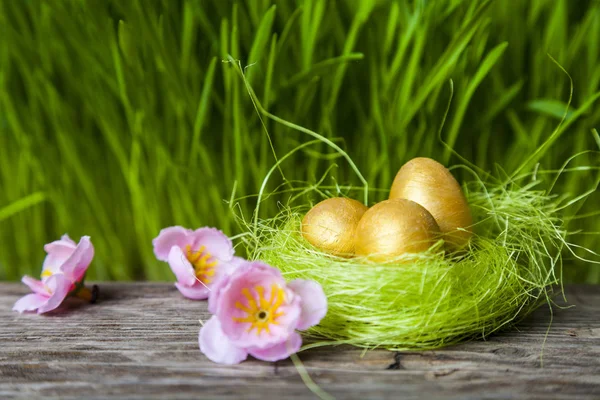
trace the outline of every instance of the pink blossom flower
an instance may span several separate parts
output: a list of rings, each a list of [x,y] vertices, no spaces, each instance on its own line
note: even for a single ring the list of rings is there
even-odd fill
[[[19,299],[12,308],[21,313],[27,311],[35,311],[39,314],[51,311],[57,308],[64,300],[70,294],[90,300],[95,300],[95,294],[83,286],[85,274],[94,256],[94,248],[88,236],[82,237],[77,245],[66,234],[61,239],[45,245],[44,248],[47,254],[42,267],[41,281],[25,275],[21,281],[34,292]]]
[[[83,280],[86,272],[94,256],[94,249],[89,236],[83,236],[77,245],[66,233],[61,239],[45,245],[44,250],[48,253],[42,265],[42,280],[46,279],[51,276],[58,273],[64,274],[67,279],[73,283],[79,282]]]
[[[209,310],[213,315],[200,330],[199,337],[200,350],[212,361],[224,364],[236,364],[246,359],[249,354],[258,359],[269,361],[281,360],[298,351],[302,342],[301,336],[296,330],[304,330],[319,323],[327,311],[327,300],[321,287],[316,281],[296,280],[286,283],[280,272],[276,269],[264,263],[245,261],[230,275],[223,278],[214,286],[209,299]]]
[[[153,240],[154,252],[158,260],[167,262],[177,278],[175,285],[185,297],[198,300],[208,298],[211,288],[221,277],[226,275],[237,267],[241,259],[234,257],[234,251],[231,240],[218,229],[205,227],[195,230],[186,229],[179,226],[162,229],[158,236]]]

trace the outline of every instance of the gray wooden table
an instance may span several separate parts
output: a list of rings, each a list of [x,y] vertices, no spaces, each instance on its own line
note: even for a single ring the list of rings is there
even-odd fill
[[[221,366],[208,361],[198,350],[199,320],[208,318],[206,302],[185,300],[171,284],[151,283],[102,283],[98,304],[90,305],[73,300],[66,304],[68,312],[53,315],[19,314],[11,311],[12,304],[28,290],[23,284],[0,284],[0,398],[140,398],[168,398],[291,399],[316,397],[306,388],[291,360],[272,363],[249,360],[237,366]],[[420,398],[465,399],[535,398],[600,399],[600,286],[567,286],[567,298],[573,309],[556,309],[543,354],[543,368],[539,364],[543,341],[549,323],[548,307],[540,309],[513,331],[493,336],[486,341],[472,342],[435,351],[394,353],[382,350],[367,352],[363,357],[361,349],[344,346],[313,349],[299,354],[310,376],[323,389],[336,398],[383,398],[406,399]]]

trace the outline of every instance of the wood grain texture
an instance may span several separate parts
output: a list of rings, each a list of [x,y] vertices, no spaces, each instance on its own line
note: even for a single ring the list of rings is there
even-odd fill
[[[92,305],[70,299],[61,312],[50,315],[20,314],[11,311],[13,303],[28,290],[23,284],[0,284],[0,398],[116,398],[149,399],[156,398],[295,399],[315,397],[305,386],[290,360],[271,364],[251,359],[237,366],[221,366],[208,361],[198,350],[199,319],[205,320],[208,316],[206,302],[185,300],[170,283],[100,283],[101,292],[98,304]],[[378,349],[362,355],[362,350],[345,346],[311,349],[298,354],[315,382],[330,394],[341,399],[414,399],[418,398],[467,399],[541,398],[546,399],[600,399],[600,286],[567,286],[566,293],[571,309],[554,309],[554,317],[544,348],[542,368],[539,361],[550,318],[549,308],[543,307],[513,330],[493,336],[486,341],[471,342],[436,351],[394,353]]]

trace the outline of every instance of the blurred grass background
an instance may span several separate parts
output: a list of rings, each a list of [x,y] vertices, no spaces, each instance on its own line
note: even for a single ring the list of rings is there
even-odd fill
[[[450,165],[462,162],[442,145],[437,136],[450,95],[449,80],[454,82],[454,98],[441,136],[459,154],[485,170],[513,172],[552,134],[567,108],[570,91],[569,77],[546,55],[551,54],[573,77],[573,101],[554,143],[533,160],[541,170],[557,170],[572,154],[599,148],[590,130],[600,128],[600,1],[594,0],[398,0],[289,0],[281,1],[259,0],[0,0],[0,279],[17,280],[23,273],[38,275],[44,255],[42,246],[67,231],[73,238],[90,234],[97,251],[89,276],[94,279],[172,279],[170,269],[153,258],[151,241],[162,227],[179,224],[189,227],[215,225],[229,234],[240,233],[225,199],[255,194],[275,160],[261,123],[235,66],[221,61],[229,55],[247,65],[246,76],[264,107],[273,114],[316,131],[344,148],[366,177],[371,187],[388,188],[399,167],[412,156],[430,156]],[[360,184],[346,163],[320,144],[293,154],[281,167],[289,181],[316,182],[331,165],[326,184]],[[578,245],[599,249],[598,194],[594,192],[570,228],[588,233],[576,236]],[[311,138],[265,118],[278,158]],[[576,196],[594,187],[596,175],[592,171],[566,174],[559,180],[559,192]],[[565,271],[566,280],[600,283],[600,267],[571,259]],[[273,216],[283,196],[275,196],[261,205],[261,216]],[[591,153],[580,156],[569,166],[598,165],[598,157]],[[253,211],[253,197],[240,202],[245,217]],[[386,192],[370,198],[381,201]]]

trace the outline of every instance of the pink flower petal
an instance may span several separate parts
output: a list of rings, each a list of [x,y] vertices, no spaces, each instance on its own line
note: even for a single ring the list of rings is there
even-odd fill
[[[28,311],[34,311],[41,307],[48,301],[49,297],[39,294],[35,293],[33,294],[29,294],[19,299],[14,305],[12,309],[17,312],[22,313]]]
[[[231,260],[222,262],[217,269],[217,273],[223,275],[229,275],[233,273],[236,269],[248,262],[248,261],[241,257],[234,256]]]
[[[37,311],[39,314],[51,311],[57,308],[64,300],[67,296],[73,284],[68,278],[61,274],[55,274],[48,278],[48,279],[45,283],[48,287],[52,293],[48,299],[47,297],[47,302],[39,307]]]
[[[68,234],[63,234],[60,240],[62,242],[65,244],[68,244],[74,247],[76,246],[76,243],[70,238]]]
[[[44,246],[44,250],[48,253],[51,253],[55,251],[59,251],[63,248],[71,249],[71,250],[75,249],[76,243],[67,235],[69,234],[64,234],[60,239],[47,244]]]
[[[282,360],[288,358],[292,354],[296,353],[300,349],[302,342],[302,338],[297,332],[293,332],[286,341],[264,349],[252,348],[248,350],[249,354],[258,359],[265,361],[272,362]]]
[[[184,297],[195,300],[203,300],[208,298],[211,292],[208,288],[198,281],[194,286],[189,287],[176,282],[175,285]]]
[[[158,236],[153,240],[154,252],[157,259],[161,261],[168,261],[169,254],[173,246],[177,246],[181,248],[185,248],[186,244],[191,244],[188,237],[193,232],[180,226],[173,226],[161,230]]]
[[[195,272],[193,267],[189,261],[183,253],[181,248],[177,246],[173,246],[170,251],[168,257],[168,263],[176,277],[178,282],[183,285],[190,287],[197,283]]]
[[[215,282],[211,286],[211,291],[208,300],[208,309],[211,314],[216,314],[216,312],[218,301],[221,291],[229,282],[229,277],[236,269],[249,262],[241,257],[233,257],[231,261],[223,263],[218,267]]]
[[[301,312],[297,327],[295,328],[302,330],[307,329],[312,326],[317,325],[325,316],[327,312],[327,299],[320,284],[314,281],[302,280],[298,279],[288,283],[288,287],[294,291],[301,299]]]
[[[201,329],[199,335],[199,343],[200,351],[208,357],[213,362],[230,365],[239,363],[247,358],[247,353],[244,349],[234,346],[223,333],[219,320],[214,316],[209,320],[207,321]]]
[[[65,260],[60,269],[67,279],[74,283],[82,280],[94,256],[94,249],[89,236],[83,236],[80,240],[79,244],[76,246],[75,250],[67,260]]]
[[[219,230],[215,228],[204,227],[193,231],[190,236],[193,244],[192,246],[195,250],[201,246],[205,246],[207,251],[215,258],[222,262],[230,261],[234,254],[234,252],[231,240],[223,233]]]
[[[226,288],[228,284],[230,279],[230,275],[225,275],[216,281],[211,287],[211,291],[208,298],[208,311],[212,314],[217,314],[218,306],[220,297],[222,292],[224,288]]]
[[[51,271],[53,273],[58,273],[60,270],[60,266],[72,255],[76,248],[76,244],[65,234],[61,239],[45,245],[44,250],[48,253],[43,263],[42,269]]]
[[[23,283],[29,287],[34,293],[41,294],[46,296],[50,296],[43,282],[26,275],[22,277],[22,283]]]

